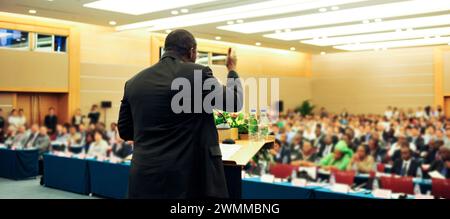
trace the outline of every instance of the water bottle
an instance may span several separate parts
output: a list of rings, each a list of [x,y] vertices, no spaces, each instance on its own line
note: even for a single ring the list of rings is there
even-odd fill
[[[330,184],[333,185],[336,183],[335,177],[333,172],[332,174],[331,172],[330,179]]]
[[[249,118],[248,123],[248,130],[249,140],[254,141],[258,139],[258,121],[256,115],[256,109],[251,109]]]
[[[423,174],[422,175],[422,171],[420,167],[417,169],[416,176],[416,177],[421,179]]]
[[[376,190],[380,188],[379,184],[379,180],[376,178],[374,178],[373,181],[372,186],[372,190]]]
[[[268,116],[267,111],[265,108],[261,108],[260,112],[259,127],[258,125],[259,136],[260,140],[266,140],[269,133],[269,124],[270,122]]]
[[[415,184],[414,189],[414,194],[417,195],[423,194],[421,193],[421,189],[419,185],[420,184]]]

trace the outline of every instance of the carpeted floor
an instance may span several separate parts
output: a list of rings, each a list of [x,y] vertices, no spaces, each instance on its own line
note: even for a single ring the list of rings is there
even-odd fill
[[[78,194],[64,191],[50,188],[41,186],[39,183],[40,176],[36,179],[22,180],[18,181],[2,178],[0,178],[0,199],[95,199],[98,197],[92,197],[85,195]]]

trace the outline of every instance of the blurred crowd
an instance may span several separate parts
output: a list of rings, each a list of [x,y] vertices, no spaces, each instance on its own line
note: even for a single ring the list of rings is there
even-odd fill
[[[27,120],[22,109],[12,109],[8,116],[5,116],[3,111],[0,107],[0,144],[13,149],[38,149],[41,154],[48,152],[59,152],[79,154],[84,154],[89,157],[106,158],[112,156],[123,159],[131,154],[133,147],[132,142],[125,142],[119,137],[116,123],[111,123],[109,129],[100,119],[101,114],[97,105],[93,105],[87,116],[83,115],[80,109],[77,109],[72,118],[70,123],[60,123],[54,107],[49,108],[48,113],[45,117],[42,125],[35,123],[28,125]]]
[[[441,107],[434,108],[429,106],[421,108],[405,110],[389,106],[382,115],[370,114],[352,114],[344,110],[338,114],[329,113],[323,108],[311,115],[303,116],[293,111],[289,111],[271,125],[271,133],[277,137],[272,148],[260,152],[250,164],[249,170],[262,173],[268,170],[271,165],[278,164],[290,164],[296,166],[315,166],[325,170],[353,170],[359,173],[368,173],[372,171],[376,171],[379,166],[389,167],[391,173],[402,176],[419,177],[429,178],[431,172],[437,173],[446,178],[450,178],[450,119],[446,119]]]

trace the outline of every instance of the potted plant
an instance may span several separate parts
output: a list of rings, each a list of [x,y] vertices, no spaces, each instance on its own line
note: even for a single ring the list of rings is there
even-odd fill
[[[217,129],[218,127],[220,141],[226,138],[237,139],[245,139],[246,134],[248,140],[248,130],[247,119],[245,119],[245,117],[243,113],[234,113],[222,112],[216,111],[214,114],[215,122]]]
[[[309,100],[304,100],[301,105],[298,106],[295,110],[295,112],[299,113],[303,116],[311,115],[312,114],[315,107]]]

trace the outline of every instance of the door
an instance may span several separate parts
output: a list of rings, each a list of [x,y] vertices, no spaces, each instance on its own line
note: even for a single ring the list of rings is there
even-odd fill
[[[445,113],[445,115],[447,119],[450,118],[450,96],[446,96],[445,99],[444,107]]]

